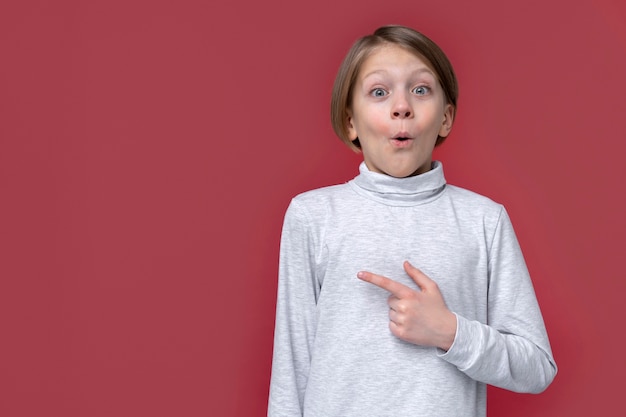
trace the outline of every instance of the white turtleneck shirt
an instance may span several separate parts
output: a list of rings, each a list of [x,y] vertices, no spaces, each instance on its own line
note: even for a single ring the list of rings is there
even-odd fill
[[[277,309],[268,417],[289,417],[484,416],[486,412],[486,383],[518,392],[541,393],[550,383],[557,372],[542,317],[524,259],[508,216],[503,206],[473,192],[446,184],[442,164],[434,161],[431,171],[412,177],[400,179],[369,171],[363,162],[358,176],[347,183],[306,192],[294,198],[286,212],[281,241]],[[388,292],[356,277],[357,272],[364,270],[385,276],[412,288],[418,288],[402,267],[406,259],[437,283],[448,308],[458,317],[455,341],[448,351],[411,344],[395,337],[389,330]]]

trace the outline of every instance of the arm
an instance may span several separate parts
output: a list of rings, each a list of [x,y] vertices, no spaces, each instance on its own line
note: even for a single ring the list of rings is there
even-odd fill
[[[507,213],[503,208],[495,230],[489,254],[488,322],[485,324],[457,316],[457,330],[455,340],[448,352],[442,353],[441,357],[475,380],[517,392],[538,393],[546,389],[555,377],[557,369],[550,347],[543,320],[523,256]]]
[[[502,210],[490,248],[488,310],[488,324],[472,321],[451,312],[447,307],[436,283],[416,268],[405,262],[405,270],[420,289],[414,290],[388,278],[367,272],[359,272],[358,277],[390,292],[389,303],[390,330],[396,336],[411,343],[440,348],[439,356],[475,380],[513,391],[537,393],[543,391],[554,378],[556,371],[543,321],[521,251],[506,212]]]
[[[319,290],[315,276],[315,243],[305,214],[293,200],[285,216],[281,240],[278,289],[273,361],[268,410],[268,417],[302,416],[303,399],[308,379],[312,346],[316,329],[316,301]]]

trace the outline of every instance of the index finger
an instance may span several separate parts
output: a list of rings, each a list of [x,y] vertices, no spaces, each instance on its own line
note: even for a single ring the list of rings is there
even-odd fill
[[[368,282],[381,288],[389,292],[398,298],[405,298],[409,295],[413,293],[412,289],[402,284],[383,276],[369,272],[365,271],[361,271],[357,273],[357,277],[362,280]]]

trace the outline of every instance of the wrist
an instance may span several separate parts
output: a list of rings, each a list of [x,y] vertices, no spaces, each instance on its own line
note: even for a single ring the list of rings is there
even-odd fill
[[[457,325],[457,317],[453,312],[449,311],[442,327],[442,334],[441,340],[437,347],[447,352],[453,344],[456,337]]]

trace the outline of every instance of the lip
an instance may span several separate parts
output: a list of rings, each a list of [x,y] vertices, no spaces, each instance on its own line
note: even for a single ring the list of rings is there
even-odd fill
[[[397,133],[390,139],[393,139],[398,140],[399,138],[412,139],[414,138],[407,132],[405,131],[401,131]]]
[[[408,132],[402,131],[403,132],[399,132],[392,137],[390,139],[391,144],[392,142],[392,145],[398,148],[405,148],[410,146],[414,139]]]

